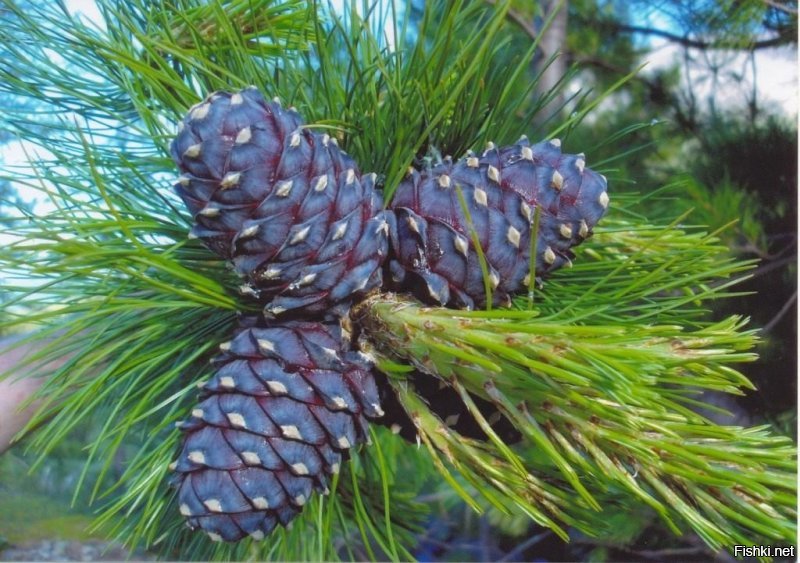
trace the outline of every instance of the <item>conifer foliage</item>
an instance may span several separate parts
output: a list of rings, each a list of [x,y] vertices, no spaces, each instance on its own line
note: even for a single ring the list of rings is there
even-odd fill
[[[40,350],[15,371],[45,375],[37,413],[25,431],[30,448],[43,460],[77,428],[93,428],[77,488],[101,506],[98,523],[111,537],[173,559],[410,560],[431,508],[419,496],[431,492],[480,512],[497,511],[546,527],[566,541],[578,532],[613,539],[615,523],[633,513],[649,513],[675,534],[695,533],[713,550],[737,544],[794,542],[796,535],[796,451],[791,441],[767,427],[742,428],[718,425],[699,413],[705,391],[739,394],[752,387],[739,368],[751,359],[756,336],[742,318],[709,319],[708,301],[738,296],[734,287],[754,264],[732,258],[716,236],[676,210],[670,220],[648,221],[640,201],[660,194],[629,193],[629,180],[571,140],[571,132],[628,77],[602,90],[569,98],[569,116],[557,123],[533,120],[558,92],[534,94],[539,77],[530,73],[539,40],[518,36],[509,1],[426,2],[420,13],[390,1],[347,2],[343,12],[304,0],[98,0],[100,24],[78,17],[62,1],[38,4],[0,0],[0,94],[12,102],[0,117],[0,126],[23,140],[30,162],[23,168],[2,167],[0,179],[36,191],[51,204],[44,211],[3,220],[9,243],[0,248],[4,292],[0,331],[35,329],[27,339]]]

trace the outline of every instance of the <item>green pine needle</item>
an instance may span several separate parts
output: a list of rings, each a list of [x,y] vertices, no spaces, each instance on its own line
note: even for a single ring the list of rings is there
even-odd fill
[[[575,526],[591,534],[597,530],[585,512],[601,510],[609,489],[627,494],[654,509],[677,532],[688,525],[715,549],[761,538],[767,541],[791,541],[796,535],[796,463],[791,440],[771,435],[767,428],[745,429],[714,424],[693,410],[701,391],[711,390],[737,394],[752,385],[730,365],[753,360],[754,332],[743,330],[743,320],[733,317],[689,331],[678,325],[642,324],[637,321],[606,324],[604,310],[586,302],[587,311],[572,310],[579,323],[530,312],[458,312],[427,308],[401,297],[380,294],[361,305],[356,317],[367,327],[377,356],[404,360],[454,386],[465,398],[463,389],[491,401],[545,460],[529,459],[490,438],[485,444],[459,438],[405,387],[394,385],[421,438],[443,452],[456,471],[493,504],[501,499],[531,514],[533,518],[563,534],[563,525]],[[473,447],[479,447],[499,470],[491,472]],[[543,484],[525,483],[532,474],[544,479]],[[447,466],[439,465],[450,481],[454,478]],[[672,296],[677,308],[683,301],[682,294]],[[604,267],[612,270],[614,260],[605,258]],[[737,270],[738,264],[728,265],[727,273]],[[715,499],[699,505],[697,498]],[[622,265],[632,258],[617,258]],[[731,521],[730,512],[741,515]]]

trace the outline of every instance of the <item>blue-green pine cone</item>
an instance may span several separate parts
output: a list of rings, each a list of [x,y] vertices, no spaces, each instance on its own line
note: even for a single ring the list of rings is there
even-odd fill
[[[353,298],[381,285],[381,265],[387,253],[388,222],[380,198],[374,190],[375,175],[362,175],[354,161],[336,145],[334,138],[308,130],[294,108],[284,109],[278,101],[267,102],[253,86],[236,93],[216,92],[191,109],[178,127],[178,133],[171,146],[171,154],[182,173],[174,187],[196,221],[190,235],[199,239],[210,249],[233,264],[234,270],[246,280],[241,290],[265,303],[265,315],[272,318],[285,313],[344,315]]]
[[[470,218],[486,260],[493,304],[507,304],[512,295],[526,289],[530,283],[529,272],[531,236],[535,208],[541,208],[535,260],[536,277],[543,277],[571,262],[574,257],[571,249],[589,237],[594,227],[606,212],[609,203],[606,178],[587,168],[584,155],[563,154],[558,140],[532,144],[524,137],[516,144],[501,148],[490,147],[481,155],[470,154],[455,163],[449,159],[423,172],[411,170],[394,194],[390,207],[396,215],[391,228],[390,285],[395,289],[409,291],[425,302],[464,308],[482,307],[487,303],[484,277],[469,225],[458,196],[459,188],[468,207]]]
[[[314,490],[327,495],[329,478],[339,470],[343,455],[352,447],[367,440],[367,418],[383,416],[370,364],[363,355],[347,350],[338,324],[297,321],[274,321],[266,325],[248,321],[230,342],[221,345],[222,352],[213,362],[217,372],[202,387],[202,400],[192,411],[190,419],[180,424],[185,436],[181,453],[173,466],[180,510],[192,528],[201,528],[215,541],[236,541],[248,536],[257,539],[265,537],[279,524],[286,525],[300,512]]]

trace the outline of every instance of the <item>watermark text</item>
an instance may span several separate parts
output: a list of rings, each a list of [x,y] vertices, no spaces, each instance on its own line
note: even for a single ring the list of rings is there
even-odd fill
[[[794,546],[751,546],[737,545],[733,547],[733,557],[755,557],[790,558],[794,559],[796,551]]]

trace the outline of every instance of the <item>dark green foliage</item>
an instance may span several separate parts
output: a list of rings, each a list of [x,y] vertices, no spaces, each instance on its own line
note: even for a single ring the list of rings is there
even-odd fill
[[[797,127],[777,118],[769,118],[762,124],[748,124],[732,118],[710,123],[707,132],[699,138],[700,149],[689,170],[700,182],[713,189],[724,179],[755,197],[757,201],[758,220],[763,226],[768,239],[768,246],[762,250],[770,253],[778,251],[790,242],[797,225]]]
[[[776,119],[769,119],[765,123],[753,126],[735,122],[725,121],[710,129],[708,134],[701,138],[702,151],[693,166],[693,174],[708,187],[712,198],[718,197],[728,183],[736,188],[744,204],[739,213],[730,214],[727,219],[736,218],[740,213],[751,219],[741,224],[739,237],[730,247],[738,254],[759,259],[759,266],[753,277],[742,284],[741,290],[751,292],[737,302],[737,310],[750,315],[755,326],[764,329],[759,361],[751,367],[750,374],[759,389],[741,402],[756,419],[773,421],[783,416],[796,417],[796,402],[793,398],[796,393],[797,335],[797,152],[797,127]],[[730,313],[731,305],[721,302],[716,308],[718,317]],[[756,221],[760,228],[753,234],[752,223]]]

